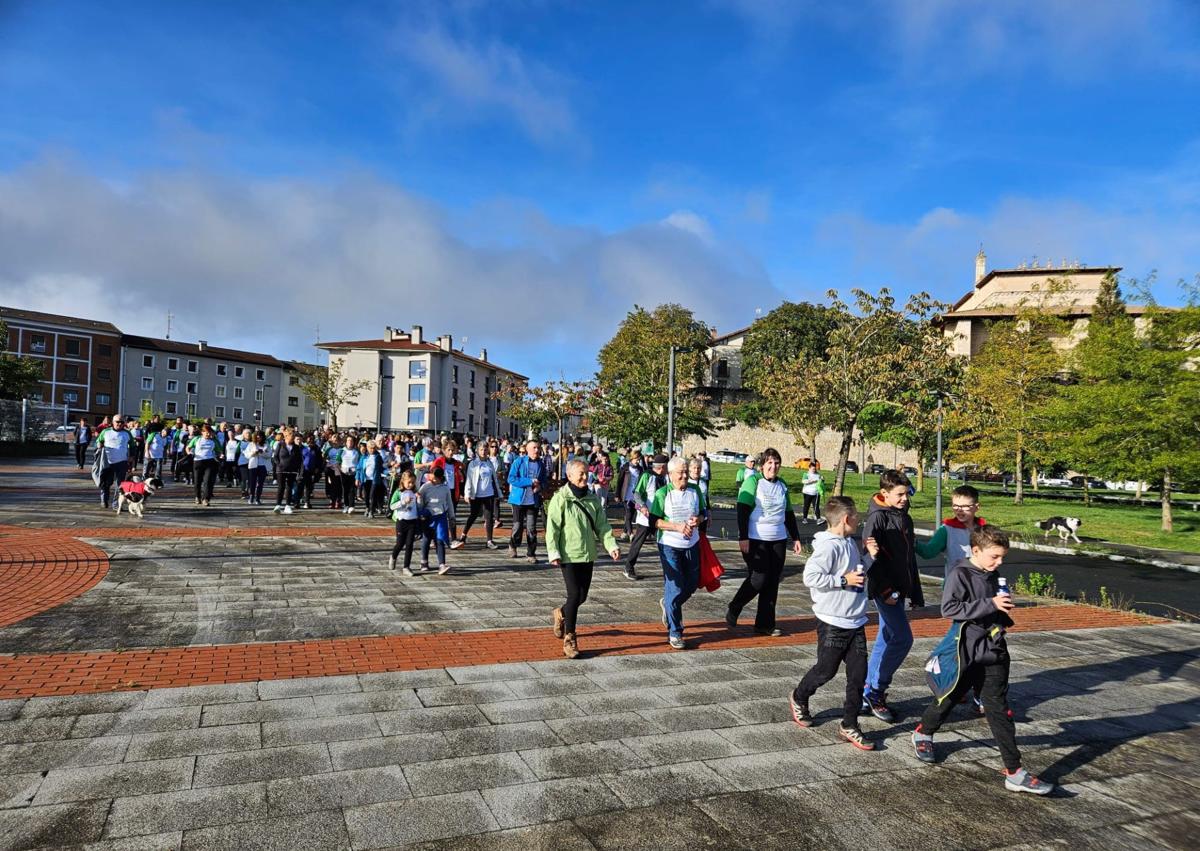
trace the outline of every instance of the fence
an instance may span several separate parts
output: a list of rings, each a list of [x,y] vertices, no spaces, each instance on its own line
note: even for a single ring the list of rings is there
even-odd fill
[[[74,430],[71,424],[69,407],[65,405],[55,406],[25,399],[21,400],[0,400],[0,441],[19,442],[53,441],[67,443],[73,440]]]

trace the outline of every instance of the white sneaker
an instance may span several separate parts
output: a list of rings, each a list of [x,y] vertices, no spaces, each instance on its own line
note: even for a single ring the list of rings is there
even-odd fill
[[[489,549],[494,550],[499,548],[497,544],[494,541],[490,540],[486,542],[486,547]]]
[[[283,510],[283,506],[276,504],[273,509],[273,513],[281,513]]]
[[[401,569],[401,574],[406,577],[412,577],[415,575],[409,567],[405,567]]]
[[[394,570],[395,568],[396,560],[395,556],[389,556],[388,561],[388,569]]]
[[[284,507],[283,514],[290,515],[294,513],[292,506],[289,505]]]
[[[458,549],[464,546],[464,541],[457,539],[450,543],[450,550]]]
[[[450,572],[451,568],[448,564],[441,564],[438,568],[437,575],[444,575]]]

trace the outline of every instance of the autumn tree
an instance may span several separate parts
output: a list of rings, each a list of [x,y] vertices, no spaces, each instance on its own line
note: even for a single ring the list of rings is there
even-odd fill
[[[338,427],[337,417],[339,409],[343,406],[353,404],[365,389],[373,385],[369,379],[351,381],[344,376],[345,362],[343,358],[331,358],[328,368],[300,364],[300,391],[315,403],[318,409],[328,412],[332,427],[336,431]]]
[[[526,426],[529,434],[537,436],[552,425],[557,424],[561,444],[564,421],[571,416],[584,416],[589,410],[596,391],[593,382],[551,380],[540,386],[530,386],[523,382],[511,380],[491,395],[497,402],[498,411],[503,410],[503,415]],[[559,478],[564,474],[560,464],[565,462],[565,455],[560,454]]]
[[[789,362],[804,354],[816,360],[824,356],[836,319],[833,309],[826,306],[807,303],[784,302],[764,316],[757,319],[746,332],[741,351],[741,365],[743,384],[747,389],[761,392],[763,381],[770,378],[769,362]]]
[[[6,352],[0,352],[0,399],[23,399],[36,389],[45,377],[46,362],[40,358],[32,357],[22,357]],[[9,338],[7,324],[0,320],[0,340],[7,342]]]

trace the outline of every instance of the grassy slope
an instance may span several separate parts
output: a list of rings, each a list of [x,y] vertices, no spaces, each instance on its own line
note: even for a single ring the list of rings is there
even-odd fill
[[[1066,513],[1082,519],[1081,538],[1200,553],[1200,513],[1177,507],[1175,513],[1175,532],[1169,535],[1160,531],[1160,513],[1156,504],[1142,507],[1096,504],[1087,507],[1080,502],[1065,503],[1060,500],[1045,500],[1027,495],[1022,506],[1013,505],[1011,498],[984,494],[980,513],[991,522],[1020,535],[1025,540],[1041,540],[1042,533],[1032,525],[1037,520]],[[711,494],[732,500],[736,494],[734,480],[739,464],[712,464]],[[868,499],[877,489],[878,477],[867,475],[865,487],[858,474],[850,474],[846,480],[846,494],[854,498],[861,511],[865,511]],[[926,479],[924,492],[914,495],[910,509],[914,520],[932,522],[934,518],[934,482]],[[795,488],[794,502],[802,503],[797,484],[801,477],[801,470],[787,469],[782,476]],[[944,489],[944,514],[949,515],[948,505],[953,484]],[[827,490],[832,491],[832,474],[826,473]]]

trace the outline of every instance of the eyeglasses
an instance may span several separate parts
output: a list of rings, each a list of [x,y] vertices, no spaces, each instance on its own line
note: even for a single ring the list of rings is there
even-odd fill
[[[960,510],[969,510],[977,507],[978,503],[971,503],[969,504],[956,504],[952,505],[952,509],[957,511]]]

